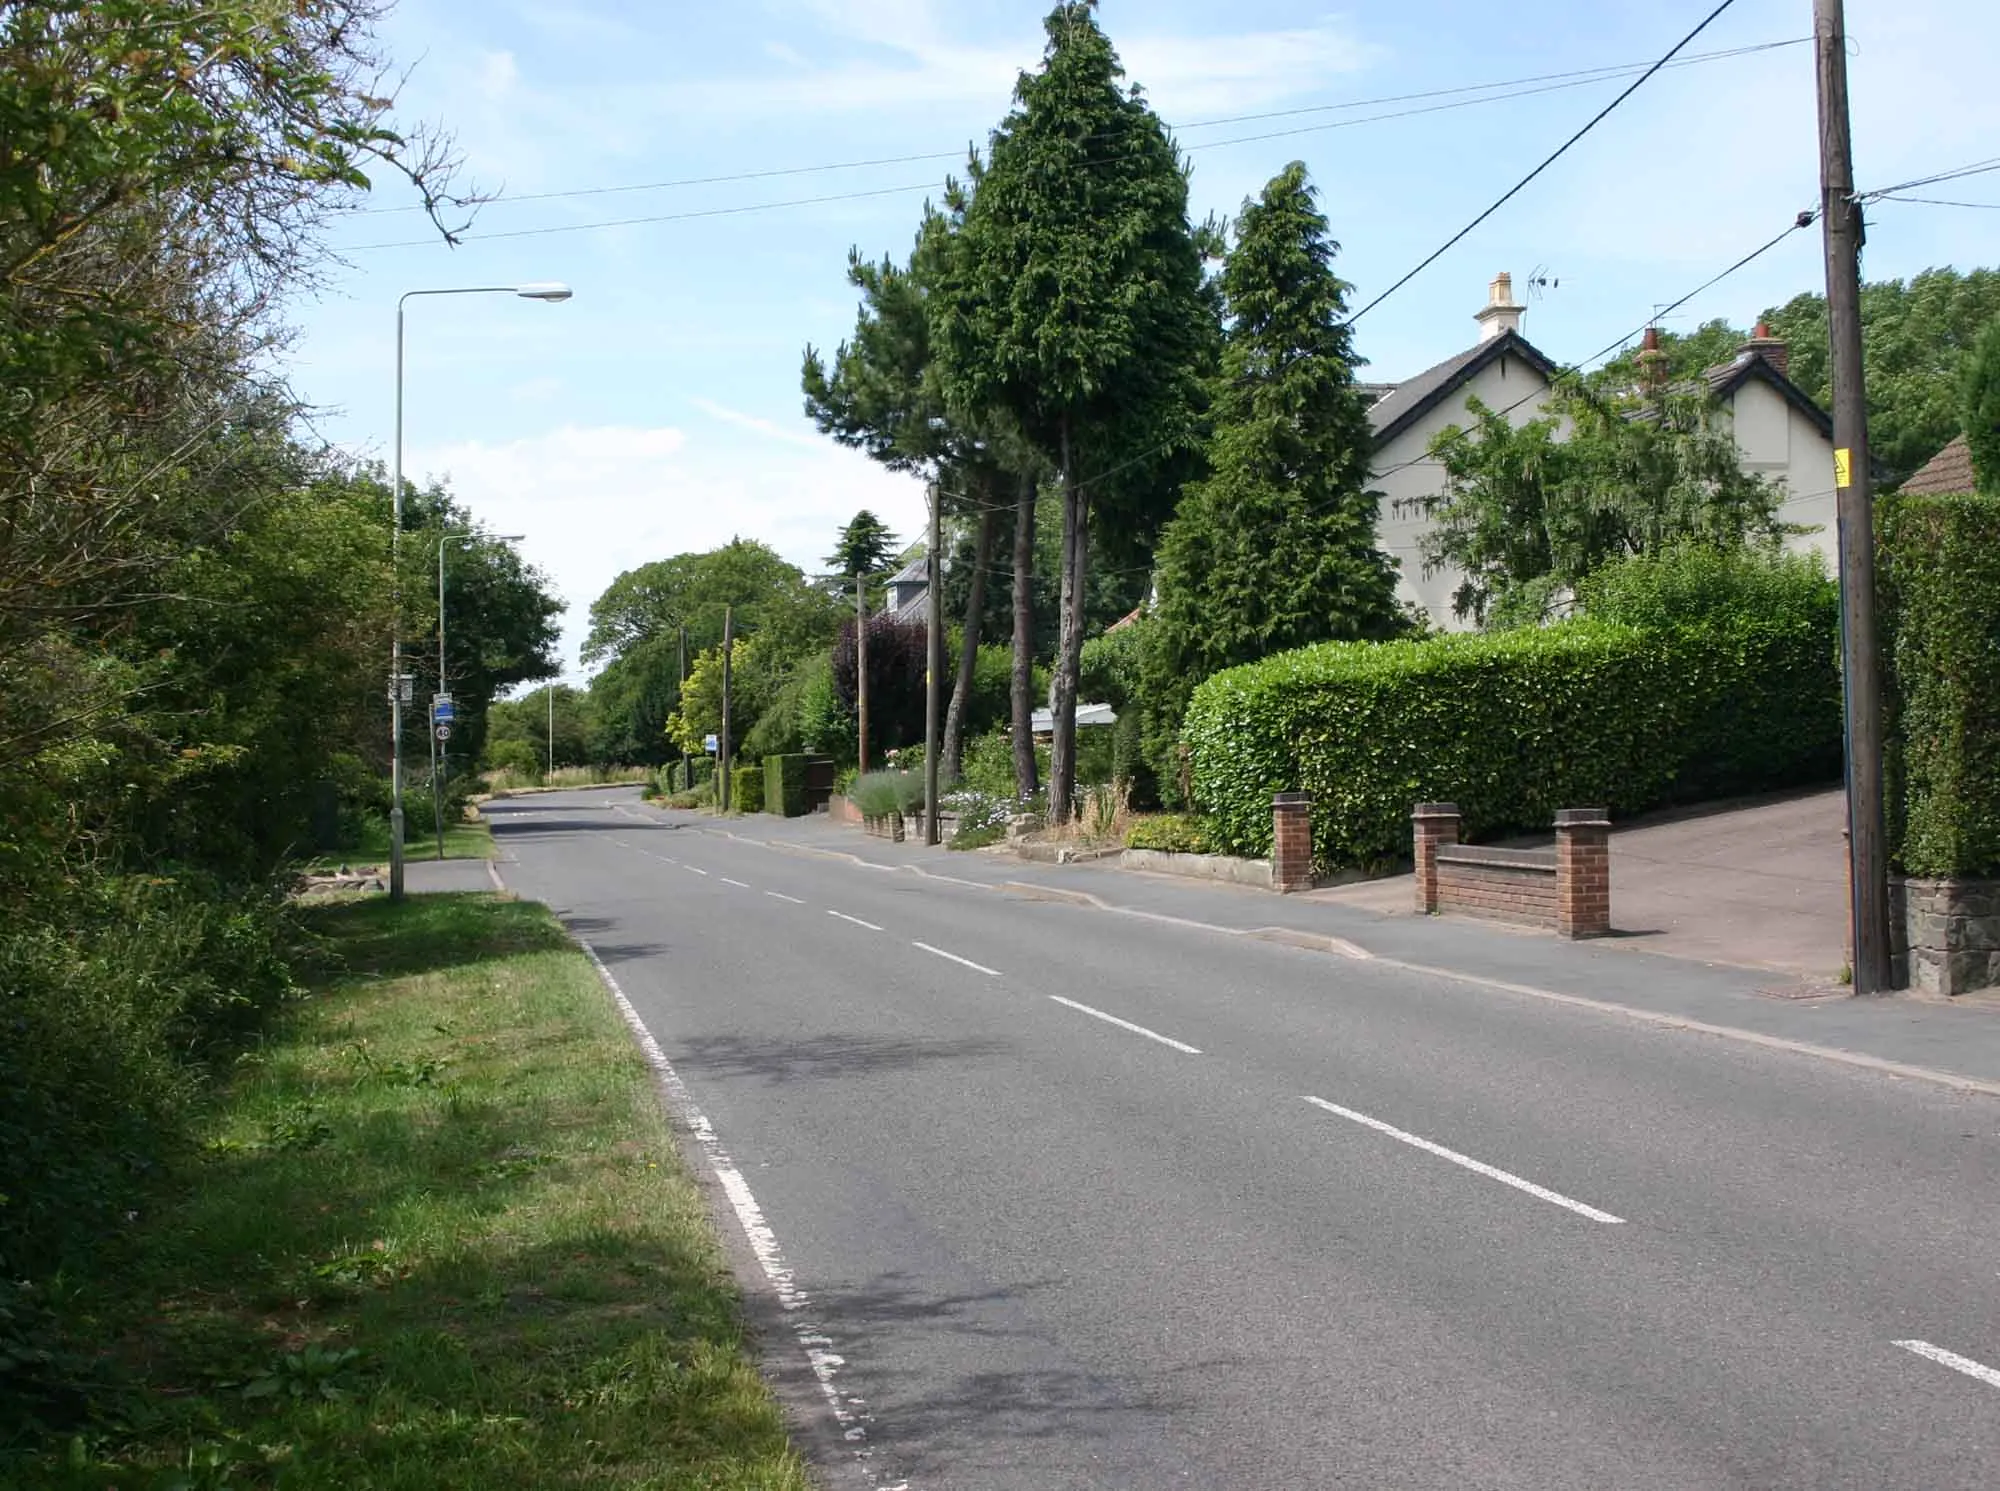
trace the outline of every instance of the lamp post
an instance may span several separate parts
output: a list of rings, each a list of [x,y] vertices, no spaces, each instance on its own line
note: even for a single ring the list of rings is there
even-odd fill
[[[536,282],[513,286],[474,286],[406,291],[397,301],[395,384],[394,455],[392,487],[392,661],[389,690],[392,720],[392,803],[390,819],[390,900],[400,903],[405,891],[404,860],[405,821],[403,797],[403,688],[400,599],[400,535],[402,523],[402,485],[405,309],[408,299],[424,296],[471,294],[507,294],[552,303],[568,300],[574,292],[558,282]]]

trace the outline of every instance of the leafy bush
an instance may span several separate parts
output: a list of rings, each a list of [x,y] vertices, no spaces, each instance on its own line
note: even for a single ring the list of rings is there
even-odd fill
[[[1892,860],[1907,874],[1938,878],[2000,876],[2000,541],[2000,497],[1945,496],[1892,498],[1880,511],[1881,577],[1888,640],[1887,717],[1888,814]]]
[[[1581,583],[1579,597],[1588,616],[1646,630],[1731,622],[1785,619],[1817,627],[1836,638],[1839,619],[1839,589],[1814,557],[1746,549],[1729,552],[1690,546],[1622,559],[1600,568]]]
[[[182,1139],[189,1105],[201,1085],[204,1061],[221,1043],[254,1027],[293,988],[285,956],[296,939],[283,900],[273,891],[237,892],[204,876],[156,874],[125,877],[68,876],[27,904],[14,904],[0,932],[0,1248],[0,1278],[32,1277],[132,1203],[157,1160]]]
[[[966,850],[983,847],[1004,840],[1015,805],[1010,797],[963,789],[943,797],[942,806],[957,815],[957,826],[949,848]]]
[[[1840,693],[1831,635],[1809,619],[1786,616],[1647,631],[1591,618],[1499,634],[1445,636],[1418,642],[1321,644],[1216,674],[1197,689],[1185,725],[1197,805],[1211,812],[1218,849],[1261,857],[1271,851],[1271,795],[1301,789],[1314,795],[1314,859],[1321,870],[1392,863],[1408,857],[1410,809],[1421,800],[1456,801],[1470,837],[1546,827],[1559,807],[1602,804],[1623,815],[1666,803],[1826,780],[1840,763]]]
[[[803,816],[806,811],[806,774],[808,757],[803,754],[776,754],[766,758],[763,802],[765,810],[786,817]]]
[[[732,767],[730,774],[730,810],[740,813],[753,813],[762,811],[765,767],[748,765]]]
[[[925,794],[922,774],[891,770],[869,772],[857,777],[848,795],[867,818],[882,818],[896,812],[908,813],[921,808]]]
[[[1107,702],[1120,712],[1138,701],[1140,690],[1141,644],[1144,622],[1132,624],[1087,640],[1082,647],[1079,677],[1079,701],[1088,703]]]
[[[1204,854],[1216,852],[1214,839],[1207,819],[1193,814],[1162,814],[1136,819],[1127,830],[1125,847],[1166,852]]]
[[[1011,736],[1004,730],[996,730],[972,739],[966,744],[960,780],[966,789],[986,795],[1014,800],[1016,787]],[[1049,747],[1036,743],[1038,782],[1046,782],[1049,770]]]
[[[489,744],[482,761],[487,770],[509,772],[522,777],[538,777],[543,769],[543,752],[537,750],[533,744],[523,739],[508,739]]]

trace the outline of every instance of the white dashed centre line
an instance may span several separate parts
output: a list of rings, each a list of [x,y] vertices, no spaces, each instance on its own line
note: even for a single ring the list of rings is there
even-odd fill
[[[879,933],[885,929],[877,925],[835,910],[828,910],[828,915]]]
[[[1625,1219],[1608,1213],[1395,1127],[1369,1116],[1316,1097],[1307,1096],[1303,1100],[1321,1109],[1359,1124],[1467,1169],[1598,1222],[1622,1226]]]
[[[1895,1345],[1995,1388],[2000,1388],[2000,1371],[1925,1341],[1912,1339],[1896,1341]]]
[[[1055,1002],[1104,1022],[1154,1041],[1188,1055],[1198,1055],[1203,1053],[1199,1049],[1108,1013],[1063,997],[1051,995],[1051,999]]]
[[[720,877],[723,883],[739,888],[751,888],[747,883],[732,879],[728,877]]]
[[[682,867],[698,875],[705,877],[709,877],[709,872],[691,865],[683,865]]]
[[[766,891],[765,894],[769,897],[781,900],[793,905],[805,905],[805,901],[774,891]]]
[[[912,946],[937,956],[954,962],[989,976],[1000,977],[1000,972],[955,954],[920,941],[913,941]]]

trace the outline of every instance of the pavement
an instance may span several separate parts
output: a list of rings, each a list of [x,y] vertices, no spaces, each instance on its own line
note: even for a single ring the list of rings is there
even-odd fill
[[[1776,998],[1769,971],[1656,956],[1627,943],[1586,944],[1225,886],[888,844],[811,820],[711,820],[597,793],[490,806],[507,887],[552,905],[600,959],[647,1041],[725,1221],[767,1352],[829,1486],[1537,1488],[1991,1487],[2000,1436],[2000,1010],[1916,1001]]]

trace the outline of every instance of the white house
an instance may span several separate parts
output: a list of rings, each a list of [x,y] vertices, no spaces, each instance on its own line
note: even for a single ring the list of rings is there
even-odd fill
[[[1519,425],[1546,413],[1547,395],[1559,366],[1520,334],[1525,308],[1513,300],[1510,274],[1502,273],[1491,282],[1487,304],[1474,316],[1481,329],[1477,344],[1399,384],[1375,385],[1379,395],[1369,409],[1375,444],[1371,483],[1382,495],[1378,542],[1400,565],[1399,598],[1423,607],[1439,627],[1457,629],[1470,624],[1454,616],[1451,602],[1463,576],[1450,568],[1427,574],[1418,542],[1429,525],[1420,502],[1443,493],[1444,469],[1428,452],[1432,440],[1448,426],[1471,424],[1468,400],[1474,397]],[[1833,554],[1835,508],[1830,417],[1786,376],[1787,348],[1761,325],[1735,358],[1704,373],[1709,389],[1728,411],[1744,466],[1785,486],[1784,521],[1812,530],[1788,541],[1792,549]]]

